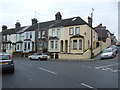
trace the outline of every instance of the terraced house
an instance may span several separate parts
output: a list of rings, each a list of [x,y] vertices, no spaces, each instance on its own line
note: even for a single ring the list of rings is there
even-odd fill
[[[21,28],[21,24],[18,22],[15,24],[15,28],[7,29],[7,26],[3,25],[2,30],[2,44],[0,47],[2,47],[2,51],[11,53],[16,52],[21,52],[26,55],[31,54],[37,52],[42,52],[47,53],[49,54],[51,58],[58,59],[90,59],[93,55],[93,57],[100,53],[103,50],[111,45],[111,41],[113,41],[111,36],[112,34],[103,26],[101,24],[94,28],[92,26],[92,18],[90,17],[88,17],[88,22],[84,21],[81,17],[77,16],[78,17],[73,17],[65,19],[62,19],[62,16],[60,12],[59,12],[55,14],[55,19],[50,21],[42,22],[37,22],[39,21],[35,18],[32,19],[32,24],[28,26],[22,26]]]
[[[21,25],[18,21],[15,25],[15,28],[13,28],[7,29],[7,26],[5,25],[2,26],[2,50],[3,52],[14,53],[12,52],[16,51],[16,33],[26,27],[21,27]]]
[[[98,40],[98,34],[95,29],[91,27],[91,21],[89,20],[93,20],[89,17],[88,19],[89,23],[87,23],[82,19],[80,17],[76,17],[65,19],[60,18],[62,17],[60,13],[56,14],[60,17],[58,22],[50,27],[49,32],[49,36],[48,34],[49,40],[49,50],[48,50],[50,53],[52,58],[58,59],[56,58],[63,59],[86,59],[91,58],[91,29],[93,33],[92,35],[92,39],[93,47],[92,45],[93,54],[95,55],[99,53],[100,51],[96,49],[100,47],[99,46],[97,43],[99,43]]]

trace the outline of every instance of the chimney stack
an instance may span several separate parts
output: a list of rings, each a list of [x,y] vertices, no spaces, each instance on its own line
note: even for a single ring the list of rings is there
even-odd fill
[[[20,28],[21,25],[20,22],[16,22],[15,27],[16,28]]]
[[[58,12],[55,16],[55,20],[61,20],[62,18],[62,16],[60,12]]]
[[[32,21],[32,25],[37,24],[38,20],[35,18],[33,18]]]
[[[106,28],[106,26],[103,26],[102,23],[100,24],[96,27],[101,28],[107,29]]]
[[[88,16],[88,23],[91,27],[92,25],[92,18]]]
[[[6,24],[5,26],[4,24],[2,27],[2,30],[6,30],[7,28]]]

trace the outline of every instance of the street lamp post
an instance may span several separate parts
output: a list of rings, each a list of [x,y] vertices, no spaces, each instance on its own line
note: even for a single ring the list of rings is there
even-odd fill
[[[37,28],[35,32],[36,40],[36,53],[40,52],[39,51],[39,40],[38,35],[39,37],[38,33],[39,35],[39,21],[37,20],[38,23]],[[36,18],[36,13],[38,14],[38,19],[39,17],[39,13],[36,12],[35,11],[35,16]]]
[[[93,56],[93,51],[92,53],[93,49],[93,44],[92,46],[93,42],[93,38],[92,27],[93,17],[93,13],[94,9],[92,7],[91,18],[91,59]]]

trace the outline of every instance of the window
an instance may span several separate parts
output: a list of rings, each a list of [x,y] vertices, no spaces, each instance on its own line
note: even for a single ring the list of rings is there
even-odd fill
[[[32,32],[30,32],[30,38],[32,38]]]
[[[19,45],[17,45],[17,50],[19,50]]]
[[[40,42],[40,48],[42,48],[43,44],[43,42]]]
[[[8,49],[8,43],[6,46],[6,49]]]
[[[73,27],[71,28],[69,28],[69,35],[73,35],[74,34],[74,30]]]
[[[27,45],[26,41],[24,45],[25,49],[26,51]]]
[[[38,38],[41,38],[41,32],[39,30],[38,34]]]
[[[79,49],[82,50],[82,40],[79,40]]]
[[[52,50],[54,47],[54,41],[51,41],[50,44],[52,46],[50,46]]]
[[[52,32],[52,36],[55,36],[55,29],[53,29]]]
[[[88,49],[90,45],[89,39],[88,42]]]
[[[59,38],[60,34],[60,29],[57,29],[57,35]]]
[[[30,49],[30,42],[28,42],[28,49]]]
[[[32,43],[32,49],[34,49],[34,43]]]
[[[10,43],[10,51],[12,47]]]
[[[73,50],[77,50],[77,40],[73,40]]]
[[[45,38],[45,31],[42,31],[42,38]]]
[[[26,33],[26,39],[28,39],[28,33]]]
[[[22,42],[20,45],[20,49],[22,50]]]
[[[55,49],[58,49],[58,41],[55,41]]]
[[[98,41],[96,44],[96,48],[100,46]]]
[[[47,49],[47,42],[43,42],[43,48]]]
[[[75,32],[75,34],[80,34],[80,27],[76,27]]]

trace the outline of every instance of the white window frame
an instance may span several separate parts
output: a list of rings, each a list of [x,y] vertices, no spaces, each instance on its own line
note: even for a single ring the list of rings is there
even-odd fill
[[[72,27],[70,28],[69,29],[69,35],[73,35],[74,33],[74,28]]]
[[[77,50],[77,40],[73,40],[73,50]],[[75,41],[76,41],[76,42],[75,43]]]
[[[55,34],[55,29],[52,29],[52,35],[54,38]]]
[[[55,41],[55,49],[58,49],[58,41]]]
[[[45,33],[46,33],[44,29],[42,32],[42,38],[45,38]]]
[[[57,35],[59,38],[60,34],[60,29],[57,29]]]
[[[53,49],[54,49],[54,41],[50,41],[50,48]]]
[[[75,30],[75,34],[78,35],[80,34],[80,27],[76,27]]]
[[[83,40],[80,39],[79,42],[79,50],[82,50],[82,45],[83,47],[82,43],[83,45]]]

